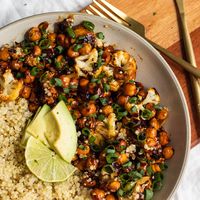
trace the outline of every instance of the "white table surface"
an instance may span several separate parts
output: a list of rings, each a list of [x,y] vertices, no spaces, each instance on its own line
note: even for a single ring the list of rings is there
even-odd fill
[[[86,5],[90,4],[91,0],[0,0],[0,27],[1,27],[9,23],[22,18],[36,14],[47,12],[58,11],[78,11],[85,7]],[[179,187],[172,199],[175,200],[200,200],[200,143],[190,151],[189,159],[187,165],[184,175],[181,180]]]

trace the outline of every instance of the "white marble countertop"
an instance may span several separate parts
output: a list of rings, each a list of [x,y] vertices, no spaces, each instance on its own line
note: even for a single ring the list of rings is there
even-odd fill
[[[9,23],[22,18],[36,14],[47,12],[58,11],[78,11],[82,8],[89,4],[90,4],[91,0],[0,0],[0,11],[1,15],[0,22],[0,27],[1,27]],[[175,200],[200,200],[200,180],[199,182],[200,176],[200,143],[190,151],[189,160],[185,172],[178,189],[173,198]]]

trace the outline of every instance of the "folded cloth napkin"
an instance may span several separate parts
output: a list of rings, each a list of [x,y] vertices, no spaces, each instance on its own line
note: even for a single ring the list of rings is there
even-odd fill
[[[22,18],[36,14],[47,12],[60,11],[74,11],[72,12],[78,11],[85,7],[86,5],[90,4],[92,0],[0,0],[0,11],[1,15],[0,22],[0,27],[1,27],[9,23]],[[200,180],[199,182],[200,174],[200,145],[195,146],[190,152],[189,159],[185,172],[178,189],[172,198],[174,200],[200,200]]]

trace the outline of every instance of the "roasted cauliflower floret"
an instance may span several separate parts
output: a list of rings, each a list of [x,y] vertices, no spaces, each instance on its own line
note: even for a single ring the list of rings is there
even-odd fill
[[[136,68],[137,70],[136,62],[133,57],[132,57],[125,51],[124,51],[118,50],[120,51],[116,51],[113,55],[111,63],[115,66],[117,67],[121,67],[125,74],[125,79],[126,81],[133,80],[135,79],[136,75]]]
[[[11,101],[17,99],[23,86],[23,82],[22,80],[18,80],[14,78],[12,72],[11,74],[11,70],[6,70],[4,74],[0,77],[0,101]]]
[[[124,51],[118,50],[120,51],[116,51],[113,55],[113,64],[118,67],[122,67],[123,66],[129,62],[130,56],[126,51]]]
[[[93,64],[97,62],[98,56],[98,51],[95,49],[94,49],[87,55],[80,56],[75,59],[76,65],[75,63],[75,68],[78,74],[78,76],[86,76],[86,72],[87,72],[91,73],[93,70]]]
[[[160,97],[156,90],[154,88],[150,88],[148,91],[146,98],[143,100],[142,104],[144,105],[148,103],[151,103],[156,105],[156,104],[160,103]]]

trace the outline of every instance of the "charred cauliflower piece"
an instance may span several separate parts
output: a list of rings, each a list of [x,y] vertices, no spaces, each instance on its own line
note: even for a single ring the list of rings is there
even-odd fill
[[[18,80],[14,78],[12,72],[11,74],[11,70],[6,70],[4,74],[0,77],[0,101],[11,101],[17,99],[21,90],[23,86],[23,82],[22,80]]]
[[[75,63],[75,68],[78,74],[78,76],[86,76],[86,72],[90,72],[90,74],[93,70],[93,64],[97,62],[98,56],[98,51],[95,49],[94,49],[87,55],[80,56],[75,59],[76,65]]]
[[[117,67],[123,68],[122,69],[124,72],[126,76],[125,76],[126,81],[133,80],[135,79],[136,75],[136,68],[137,70],[136,62],[133,57],[132,57],[125,51],[117,50],[119,51],[116,51],[113,55],[111,63],[112,64]]]
[[[153,88],[149,88],[148,91],[146,98],[143,100],[142,104],[144,105],[148,103],[151,103],[156,105],[156,104],[160,103],[160,97],[156,90]]]

